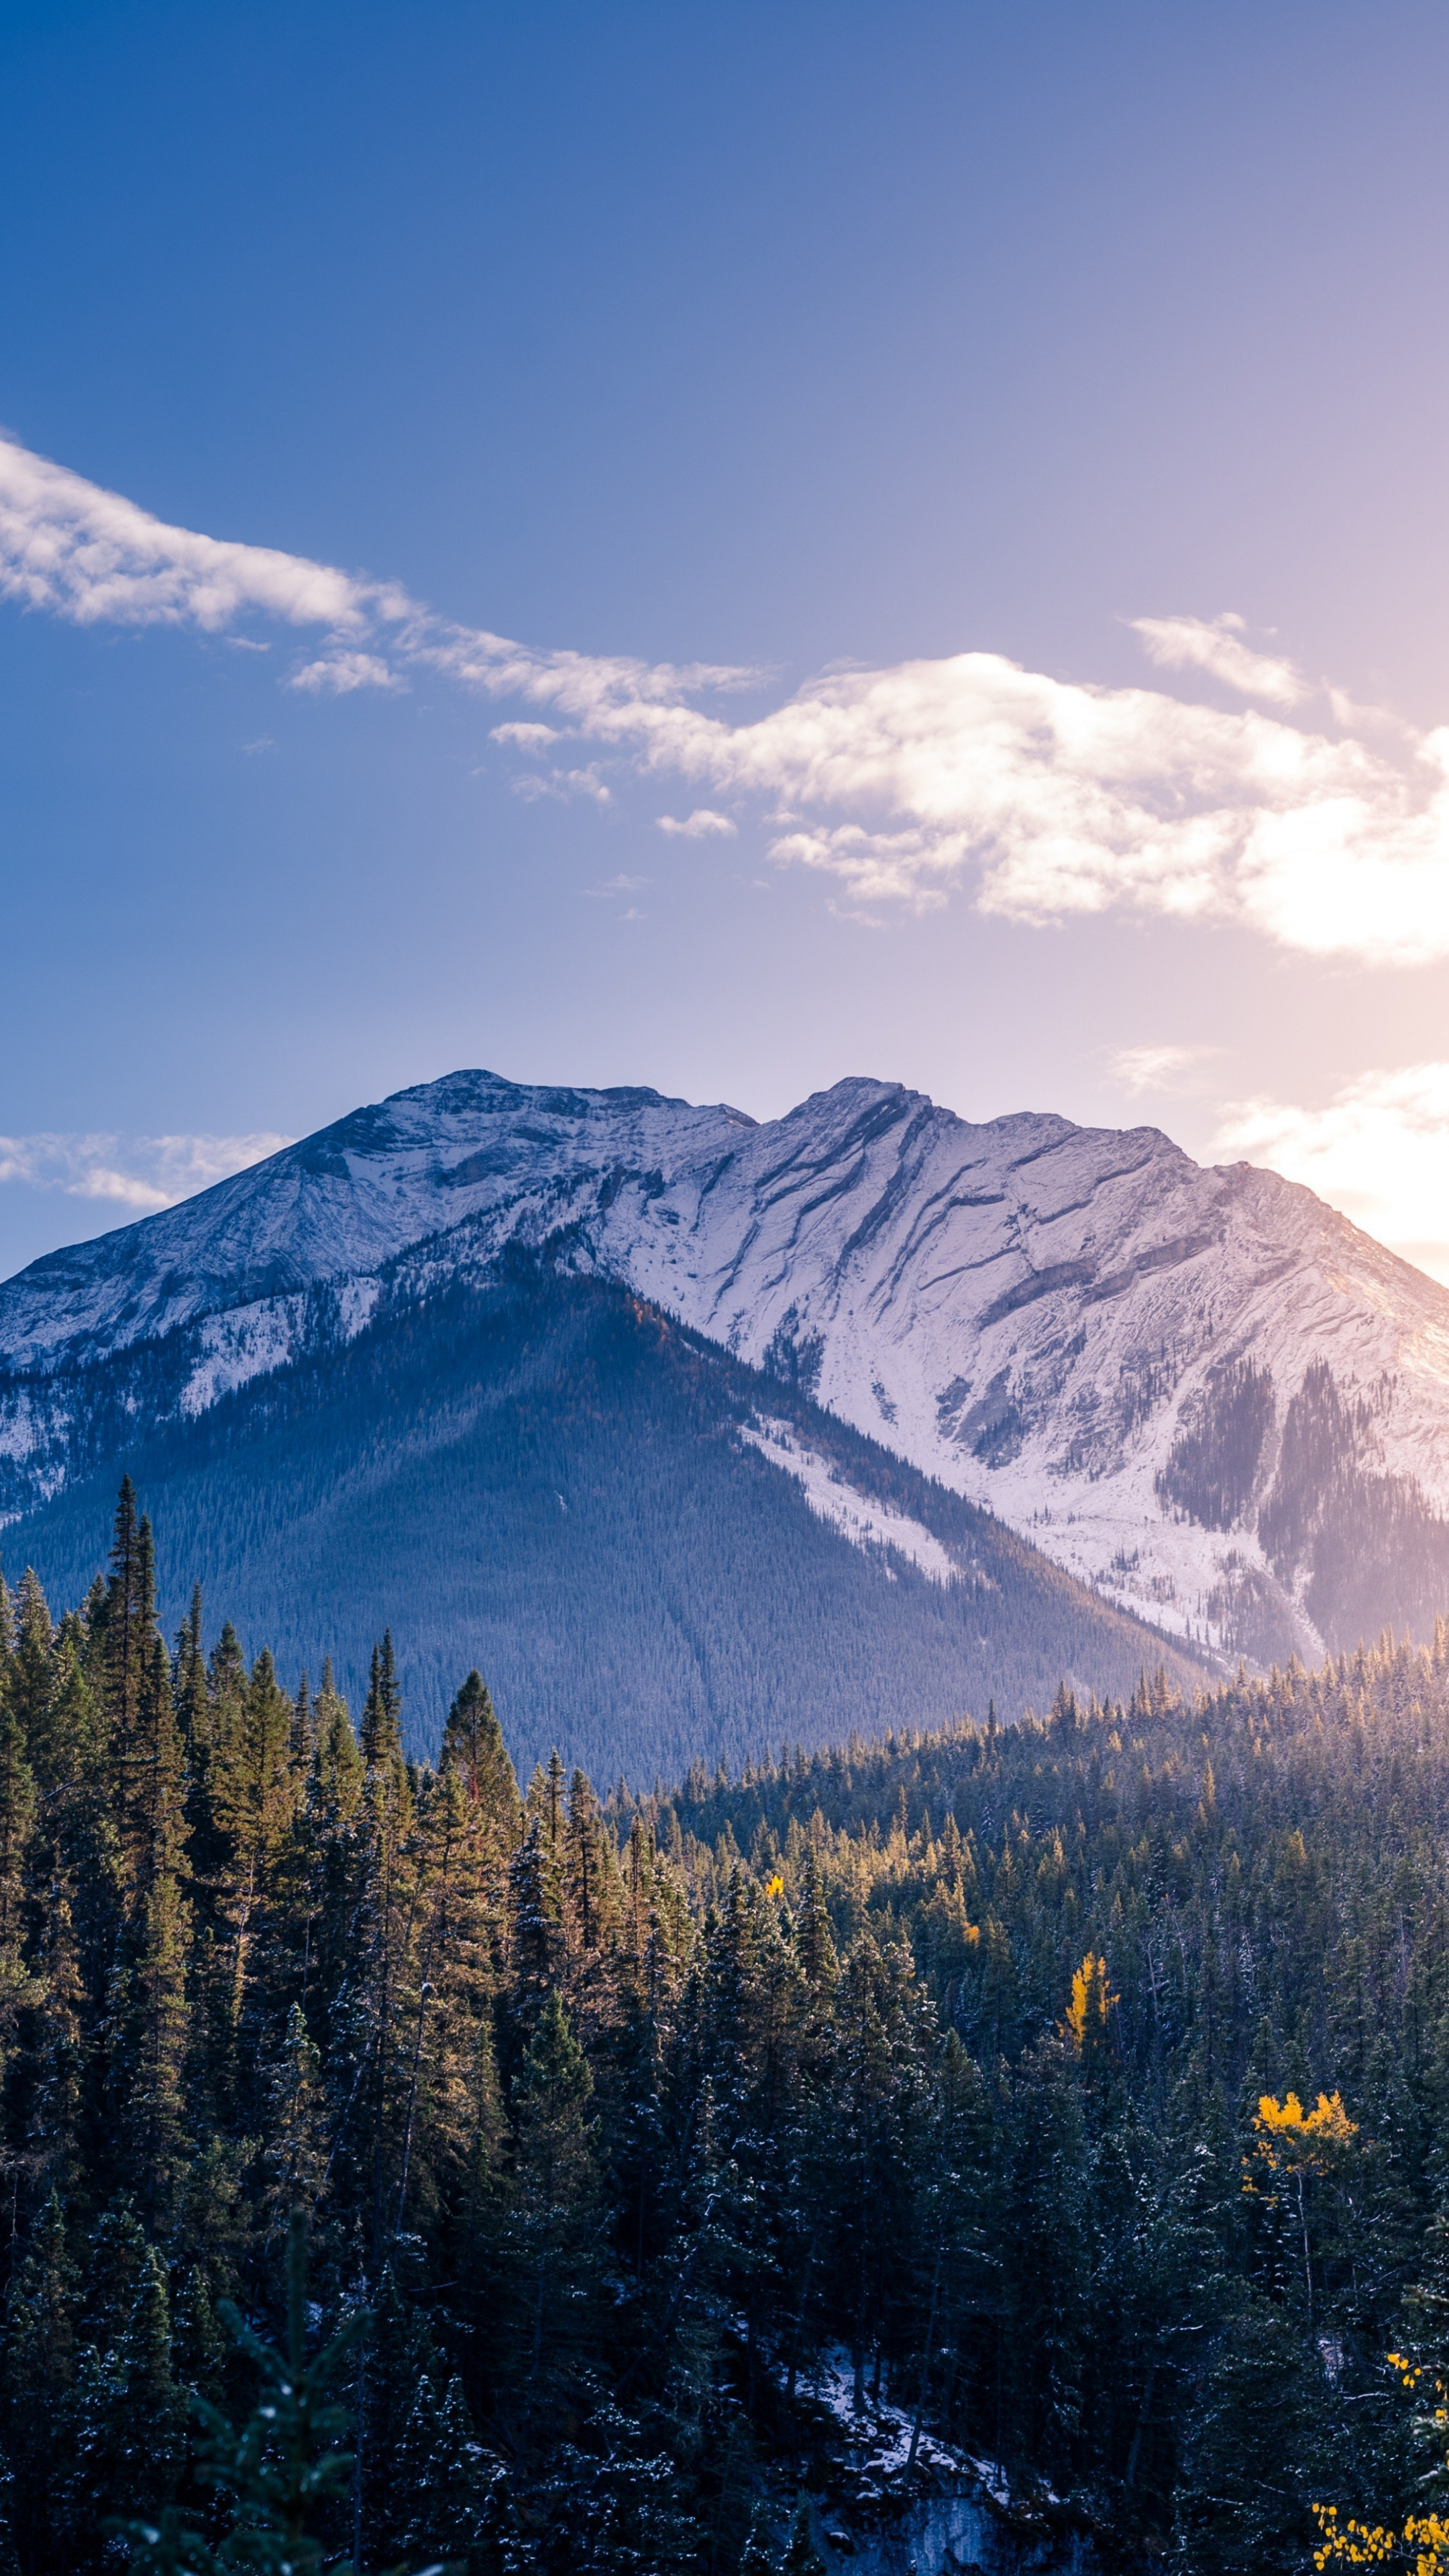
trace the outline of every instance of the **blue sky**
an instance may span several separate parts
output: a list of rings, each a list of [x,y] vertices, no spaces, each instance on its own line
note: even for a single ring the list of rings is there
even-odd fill
[[[851,1070],[902,1078],[976,1117],[1022,1106],[1166,1128],[1196,1152],[1274,1161],[1449,1274],[1449,815],[1445,809],[1449,176],[1441,143],[1449,22],[1437,6],[667,6],[70,8],[0,7],[0,425],[0,849],[6,965],[0,1029],[0,1271],[206,1180],[258,1146],[465,1062],[526,1079],[644,1083],[769,1114]]]

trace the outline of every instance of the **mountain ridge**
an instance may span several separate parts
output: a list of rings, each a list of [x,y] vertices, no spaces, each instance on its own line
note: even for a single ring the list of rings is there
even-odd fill
[[[539,1251],[627,1287],[1006,1520],[1082,1580],[1200,1648],[1264,1660],[1431,1618],[1449,1599],[1449,1295],[1299,1186],[1245,1164],[1201,1167],[1157,1128],[1088,1129],[1047,1111],[972,1123],[900,1084],[849,1076],[772,1122],[634,1087],[595,1092],[464,1070],[362,1109],[176,1208],[36,1263],[0,1288],[0,1510],[24,1510],[65,1484],[91,1389],[132,1355],[156,1402],[190,1416],[327,1337],[357,1333],[383,1300],[424,1299],[452,1276],[482,1277],[508,1245]]]

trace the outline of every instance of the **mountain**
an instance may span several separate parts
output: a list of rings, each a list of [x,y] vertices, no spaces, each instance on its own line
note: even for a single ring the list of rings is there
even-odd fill
[[[1449,1598],[1449,1295],[1300,1188],[1243,1164],[1203,1169],[1157,1130],[1104,1131],[1033,1113],[973,1125],[899,1085],[853,1078],[768,1123],[635,1090],[558,1091],[465,1071],[361,1111],[175,1209],[36,1263],[0,1289],[0,1511],[27,1516],[154,1434],[178,1437],[248,1386],[340,1353],[375,1327],[492,1280],[506,1252],[546,1253],[549,1267],[625,1289],[998,1517],[1107,1599],[1210,1652],[1269,1658],[1349,1643],[1390,1623],[1424,1632]]]
[[[99,1405],[102,1457],[4,1535],[12,1569],[33,1561],[55,1602],[80,1599],[104,1550],[118,1465],[128,1468],[156,1521],[160,1570],[173,1622],[198,1578],[215,1619],[229,1612],[253,1648],[267,1641],[292,1675],[331,1649],[356,1706],[370,1642],[385,1618],[394,1630],[414,1745],[433,1751],[447,1701],[472,1663],[487,1671],[514,1748],[529,1767],[556,1743],[597,1778],[679,1776],[701,1753],[736,1770],[780,1749],[939,1723],[970,1709],[1045,1707],[1062,1675],[1119,1697],[1158,1659],[1190,1684],[1200,1670],[1085,1590],[990,1516],[608,1280],[576,1276],[515,1245],[489,1266],[396,1290],[386,1271],[373,1315],[357,1332],[314,1332],[302,1355],[191,1412],[155,1407],[148,1429],[120,1428],[127,1395],[156,1346],[137,1344]]]

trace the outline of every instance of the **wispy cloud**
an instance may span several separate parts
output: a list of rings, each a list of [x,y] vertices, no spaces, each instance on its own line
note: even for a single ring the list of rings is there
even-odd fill
[[[702,839],[712,837],[736,837],[737,825],[730,817],[706,807],[697,807],[683,820],[668,814],[657,816],[657,828],[668,836]]]
[[[646,888],[653,881],[643,876],[621,873],[600,886],[584,888],[585,894],[592,899],[608,900],[621,893],[635,893]]]
[[[1348,1083],[1329,1104],[1317,1108],[1260,1097],[1227,1106],[1214,1141],[1218,1155],[1263,1164],[1309,1187],[1367,1231],[1449,1282],[1449,1062],[1429,1061],[1394,1070],[1373,1070]]]
[[[0,1136],[0,1184],[9,1182],[89,1200],[110,1202],[138,1214],[155,1212],[267,1157],[293,1141],[288,1137],[266,1133],[243,1136],[190,1135],[124,1136],[112,1133],[47,1133],[16,1137]]]
[[[1325,689],[1322,726],[1287,717],[1312,695],[1291,661],[1254,651],[1237,616],[1139,618],[1136,631],[1160,667],[1204,671],[1253,702],[1229,711],[1150,688],[1109,688],[1051,677],[982,651],[876,670],[835,666],[753,720],[732,722],[720,700],[765,676],[736,666],[674,665],[532,647],[443,620],[398,588],[289,555],[179,530],[14,444],[0,440],[0,594],[78,622],[172,623],[216,634],[253,620],[320,630],[321,648],[280,677],[316,694],[399,686],[424,673],[519,708],[493,739],[528,756],[572,738],[584,757],[514,781],[521,796],[611,798],[605,774],[676,780],[773,822],[772,857],[832,877],[845,907],[928,909],[965,884],[982,912],[1037,926],[1119,910],[1240,926],[1302,954],[1403,966],[1449,956],[1449,725],[1418,734]],[[701,841],[731,825],[715,802],[660,825]]]
[[[558,729],[541,722],[510,722],[491,728],[490,739],[504,746],[535,753],[563,738]]]
[[[290,676],[287,686],[318,695],[342,696],[363,689],[397,690],[407,685],[401,674],[379,655],[368,651],[339,649],[307,664]]]
[[[549,798],[562,801],[583,797],[605,806],[612,802],[611,791],[603,780],[597,763],[582,768],[564,769],[556,768],[545,774],[529,772],[511,780],[512,791],[527,801]]]
[[[1199,668],[1240,694],[1285,706],[1299,705],[1313,693],[1292,662],[1255,651],[1242,641],[1246,621],[1234,612],[1226,612],[1210,622],[1187,616],[1162,618],[1140,617],[1129,621],[1154,663],[1167,668]]]
[[[130,501],[27,451],[13,440],[0,438],[0,591],[32,608],[46,609],[81,623],[187,624],[218,633],[250,610],[298,626],[322,625],[340,634],[358,633],[378,618],[405,618],[411,607],[401,592],[277,550],[219,540],[162,522]]]
[[[1110,1071],[1123,1088],[1133,1095],[1178,1088],[1198,1074],[1206,1063],[1220,1052],[1217,1048],[1203,1044],[1149,1043],[1112,1049],[1107,1057]]]

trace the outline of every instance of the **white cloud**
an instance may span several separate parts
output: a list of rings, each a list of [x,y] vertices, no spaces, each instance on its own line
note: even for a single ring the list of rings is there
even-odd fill
[[[1049,677],[983,651],[875,670],[833,667],[751,722],[696,703],[765,678],[736,666],[654,665],[629,657],[540,650],[441,620],[399,590],[299,558],[178,530],[8,441],[0,441],[0,593],[80,622],[185,623],[216,633],[249,615],[323,629],[323,649],[290,683],[315,692],[398,686],[417,668],[534,711],[495,729],[504,746],[536,753],[562,726],[638,776],[677,779],[775,818],[774,858],[831,875],[847,903],[929,908],[964,883],[983,912],[1038,926],[1117,909],[1241,927],[1302,954],[1400,966],[1449,956],[1449,725],[1419,735],[1332,695],[1336,735],[1284,717],[1306,692],[1291,663],[1252,651],[1238,619],[1140,618],[1136,628],[1159,663],[1202,670],[1267,703],[1224,711],[1149,688],[1109,688]],[[611,798],[597,761],[515,780],[522,796]],[[660,825],[697,839],[725,829],[729,818],[707,802]]]
[[[491,729],[490,739],[502,745],[529,751],[537,751],[563,738],[559,730],[544,723],[510,722]]]
[[[973,871],[981,910],[1034,925],[1126,907],[1189,921],[1237,922],[1299,951],[1397,965],[1449,954],[1449,727],[1417,740],[1408,761],[1387,760],[1360,741],[1333,741],[1254,710],[1229,714],[1142,689],[1109,689],[1055,680],[986,653],[816,681],[756,724],[735,728],[688,708],[642,726],[641,756],[654,771],[672,765],[741,795],[753,790],[820,817],[777,844],[777,855],[833,870],[856,896],[919,903]]]
[[[294,625],[322,625],[343,634],[360,630],[375,618],[405,618],[411,607],[401,592],[277,550],[215,539],[156,520],[145,510],[0,436],[0,592],[32,608],[43,608],[81,623],[187,624],[218,633],[249,609]]]
[[[1314,1109],[1261,1097],[1228,1106],[1213,1142],[1217,1155],[1260,1163],[1308,1186],[1363,1229],[1449,1282],[1449,1062],[1426,1062],[1394,1070],[1372,1070],[1351,1082],[1326,1106]]]
[[[1126,1091],[1133,1094],[1180,1087],[1183,1077],[1192,1074],[1220,1050],[1206,1045],[1162,1043],[1122,1047],[1109,1052],[1109,1070]]]
[[[381,656],[361,650],[337,650],[308,664],[290,676],[287,686],[314,694],[338,696],[369,688],[396,690],[406,687],[406,681]]]
[[[288,1137],[266,1133],[243,1136],[175,1135],[123,1137],[115,1134],[44,1133],[20,1137],[0,1136],[0,1184],[14,1182],[83,1199],[109,1201],[139,1214],[155,1212],[267,1157],[293,1141]]]
[[[795,830],[776,839],[770,844],[770,855],[781,863],[795,863],[826,871],[844,881],[854,904],[874,900],[899,901],[918,913],[940,907],[946,900],[945,887],[937,880],[957,875],[970,852],[964,835],[932,834],[916,830],[893,833],[869,832],[857,823],[813,830]]]
[[[549,797],[563,802],[582,795],[603,806],[612,803],[611,791],[599,776],[597,763],[587,767],[567,770],[554,769],[545,776],[539,773],[526,773],[511,781],[512,791],[529,802]]]
[[[601,886],[585,888],[584,893],[592,899],[609,899],[621,892],[634,893],[647,887],[653,881],[645,877],[620,873]]]
[[[1184,616],[1161,618],[1141,617],[1129,621],[1154,663],[1169,668],[1198,667],[1241,694],[1285,706],[1300,704],[1312,692],[1291,661],[1257,653],[1241,640],[1246,621],[1231,611],[1210,622]]]
[[[657,828],[667,835],[695,839],[736,836],[737,826],[731,818],[706,807],[698,807],[682,820],[667,814],[656,817]]]

